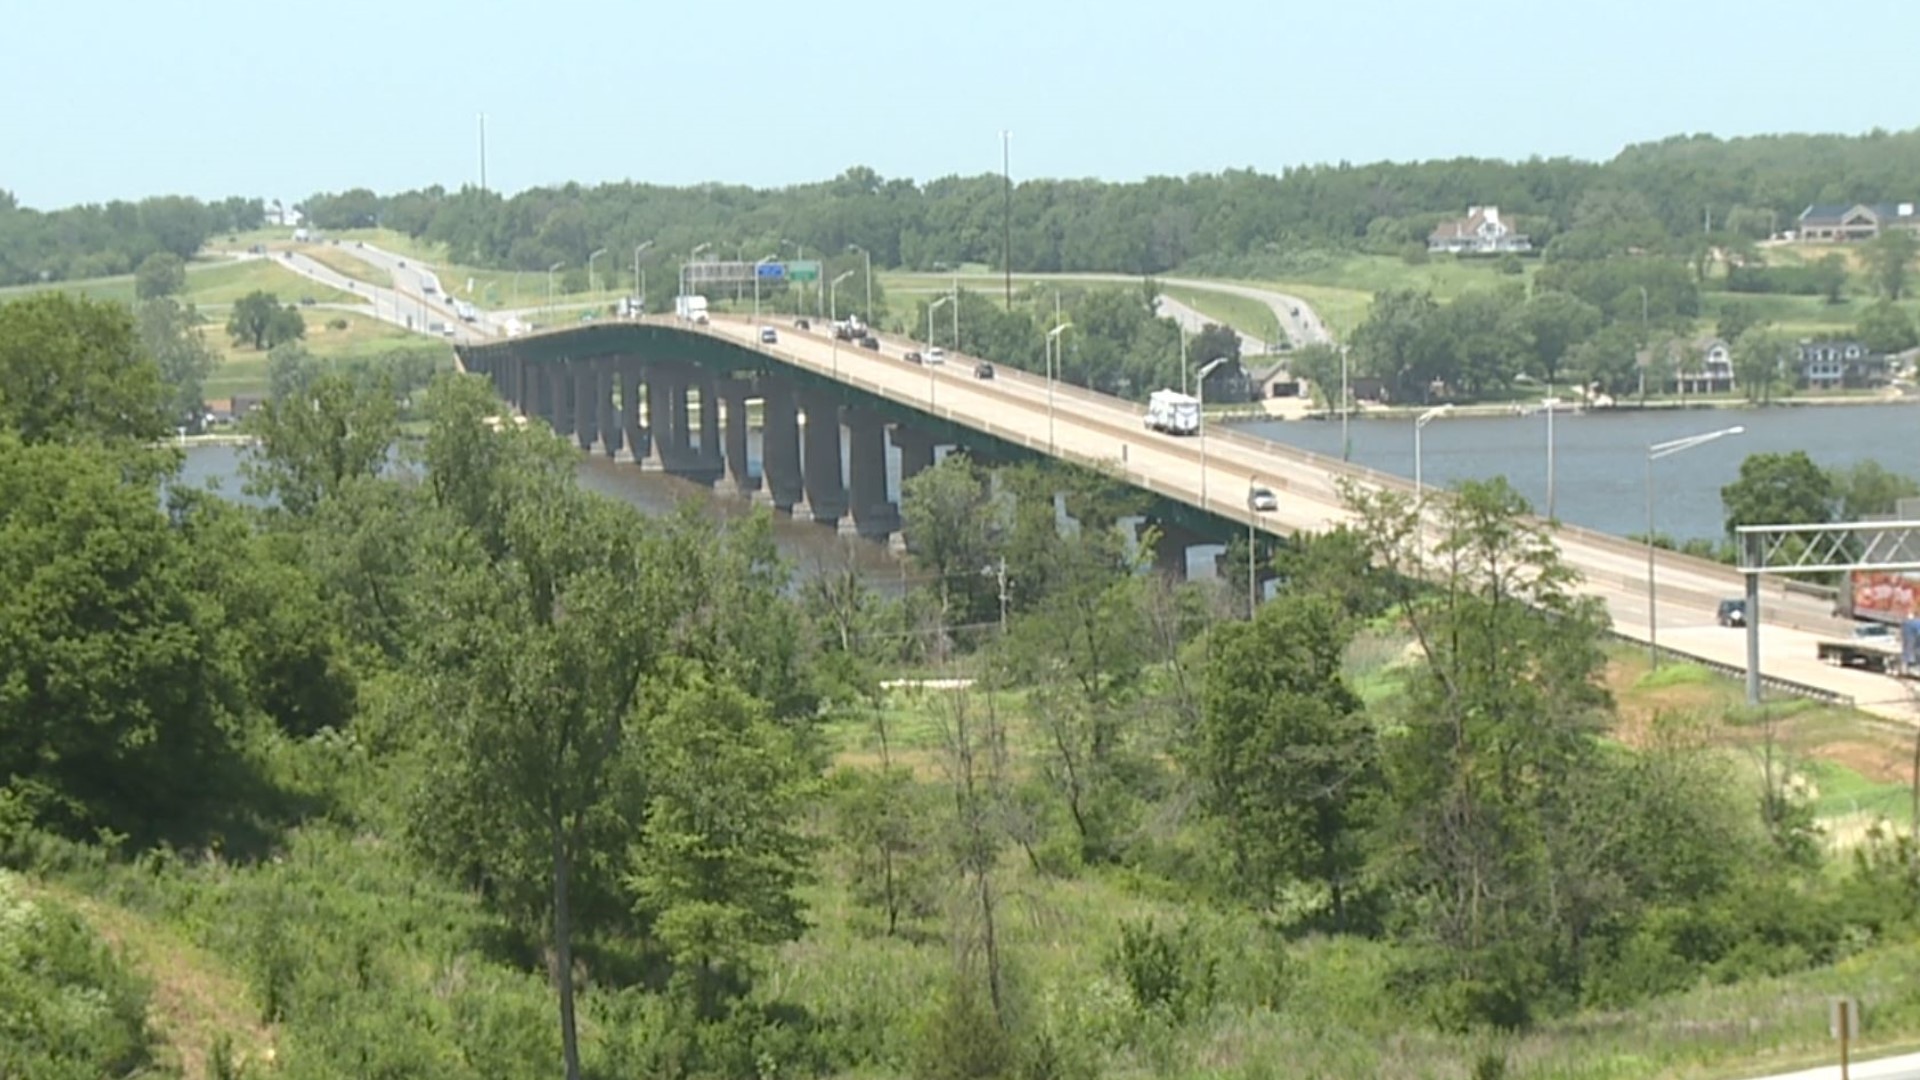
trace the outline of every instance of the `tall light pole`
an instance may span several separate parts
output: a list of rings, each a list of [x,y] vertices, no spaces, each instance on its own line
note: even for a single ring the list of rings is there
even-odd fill
[[[1646,517],[1647,588],[1649,646],[1650,667],[1657,669],[1659,660],[1657,644],[1657,634],[1654,476],[1653,461],[1688,450],[1724,437],[1743,434],[1744,426],[1735,426],[1724,429],[1650,445],[1648,449],[1646,472]]]
[[[1546,431],[1546,461],[1547,477],[1546,500],[1546,518],[1550,521],[1556,520],[1555,507],[1555,458],[1554,415],[1557,410],[1558,400],[1552,393],[1551,383],[1549,383],[1547,395],[1542,402],[1547,414]]]
[[[1342,346],[1340,351],[1341,359],[1341,404],[1340,408],[1342,444],[1342,462],[1350,460],[1349,409],[1350,394],[1349,389],[1349,350],[1347,346]]]
[[[695,258],[712,247],[712,243],[703,243],[690,250],[687,263],[682,266],[680,278],[680,296],[688,296],[690,285],[690,266]]]
[[[634,271],[637,293],[636,297],[638,308],[636,315],[645,316],[646,295],[644,271],[640,262],[640,255],[654,245],[655,240],[648,240],[634,247]]]
[[[803,243],[794,242],[783,238],[778,242],[782,248],[791,246],[795,249],[797,261],[805,261],[805,247]],[[795,301],[795,314],[800,315],[805,313],[804,302],[804,284],[793,293]]]
[[[929,350],[933,347],[934,321],[934,313],[943,306],[953,302],[954,296],[950,294],[938,297],[928,306],[928,337],[927,342]],[[935,364],[923,356],[923,364],[927,369],[929,384],[929,404],[931,409],[934,401],[935,389]]]
[[[1228,357],[1218,357],[1206,364],[1196,373],[1194,387],[1198,411],[1197,421],[1200,444],[1200,503],[1203,510],[1207,507],[1207,468],[1206,419],[1204,413],[1204,385],[1206,377],[1219,367],[1228,362]]]
[[[1264,511],[1249,505],[1250,516],[1248,526],[1248,576],[1249,618],[1252,619],[1257,609],[1258,591],[1255,558],[1255,529],[1254,522],[1260,518]],[[1252,491],[1258,484],[1257,475],[1249,477],[1249,490]]]
[[[1181,392],[1184,395],[1188,393],[1188,369],[1187,338],[1184,324],[1177,323],[1180,347],[1180,369],[1182,381]]]
[[[839,338],[836,326],[831,324],[837,324],[837,285],[852,275],[854,271],[848,270],[833,278],[829,284],[829,317],[831,321],[829,328],[832,342],[832,370],[837,378],[837,362]]]
[[[755,271],[754,278],[754,320],[757,326],[760,316],[760,268],[778,260],[778,255],[769,255],[755,262],[754,267]]]
[[[864,270],[866,293],[866,309],[863,317],[871,326],[874,318],[872,291],[871,252],[857,244],[849,244],[847,250],[860,252],[863,256],[865,261]]]
[[[1414,426],[1416,509],[1424,503],[1422,467],[1422,430],[1427,424],[1451,411],[1453,407],[1451,404],[1444,404],[1428,410],[1417,417]]]
[[[588,260],[589,288],[590,293],[597,291],[594,273],[594,263],[597,258],[607,254],[607,249],[603,247],[590,253]]]
[[[554,284],[553,275],[566,264],[562,261],[554,264],[547,269],[547,307],[550,317],[553,310],[554,302]]]
[[[1060,324],[1048,332],[1046,339],[1048,380],[1047,390],[1049,447],[1050,453],[1055,451],[1054,418],[1054,388],[1059,360],[1057,353],[1060,347],[1056,343],[1060,335],[1072,326],[1070,322]]]

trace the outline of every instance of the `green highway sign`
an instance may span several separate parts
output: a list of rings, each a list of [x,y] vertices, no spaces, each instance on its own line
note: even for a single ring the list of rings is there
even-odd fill
[[[786,264],[786,276],[789,281],[801,282],[817,281],[820,273],[821,265],[818,261],[794,261]]]

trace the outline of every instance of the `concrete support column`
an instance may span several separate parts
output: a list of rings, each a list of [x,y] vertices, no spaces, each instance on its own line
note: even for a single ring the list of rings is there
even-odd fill
[[[583,451],[590,451],[597,437],[598,409],[593,399],[595,380],[591,364],[583,361],[567,363],[568,376],[571,381],[573,404],[573,430],[578,447]]]
[[[498,358],[488,362],[488,374],[492,382],[496,395],[503,400],[509,399],[508,368],[511,361],[506,358]]]
[[[804,486],[808,505],[816,523],[835,526],[847,511],[847,497],[842,475],[841,434],[837,396],[830,391],[806,390],[799,393],[800,405],[805,414]]]
[[[625,442],[630,449],[631,460],[637,463],[648,457],[651,449],[650,432],[640,422],[642,364],[639,360],[626,359],[619,362],[618,374],[621,420]]]
[[[749,459],[748,397],[751,386],[745,380],[729,379],[719,383],[719,397],[724,406],[725,418],[724,450],[727,474],[733,478],[736,489],[742,494],[750,495],[760,489],[761,477],[752,472]]]
[[[516,357],[511,363],[510,392],[509,399],[514,408],[524,416],[528,413],[529,380],[527,374],[527,365],[524,360]]]
[[[688,403],[689,385],[684,369],[675,366],[666,371],[665,385],[667,400],[667,410],[673,432],[672,447],[677,456],[685,457],[691,454],[693,434],[690,428],[690,412]]]
[[[881,417],[863,410],[849,409],[847,417],[848,445],[848,472],[851,489],[851,506],[857,532],[864,537],[883,540],[899,528],[898,507],[888,498],[887,483],[885,423]]]
[[[794,390],[785,380],[769,377],[762,379],[763,419],[762,462],[773,504],[782,513],[790,514],[803,496],[800,437]]]
[[[1143,534],[1149,526],[1157,528],[1159,533],[1154,542],[1152,554],[1155,570],[1178,580],[1185,580],[1188,576],[1188,549],[1194,545],[1204,542],[1204,538],[1193,532],[1169,522],[1150,520],[1138,527],[1137,535]]]
[[[664,470],[674,447],[674,416],[671,401],[673,388],[671,374],[662,364],[648,364],[643,371],[644,394],[647,414],[647,424],[652,436],[652,450]]]
[[[711,373],[701,370],[694,379],[698,389],[701,412],[699,416],[699,460],[702,468],[714,470],[717,477],[725,468],[721,436],[719,379]]]
[[[549,421],[556,435],[565,436],[573,431],[573,388],[565,364],[555,361],[545,363],[549,397]]]
[[[616,457],[624,445],[623,425],[619,422],[614,400],[616,359],[602,358],[594,362],[595,397],[597,408],[597,425],[599,438],[604,454],[610,458]]]
[[[899,452],[901,462],[900,477],[902,485],[934,464],[935,440],[931,435],[904,425],[894,425],[891,435],[892,441]]]

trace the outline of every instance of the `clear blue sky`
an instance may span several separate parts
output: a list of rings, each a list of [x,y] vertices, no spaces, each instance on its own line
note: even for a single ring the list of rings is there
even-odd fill
[[[637,0],[333,0],[321,4],[22,0],[9,5],[0,32],[0,184],[36,208],[162,193],[300,198],[318,190],[458,185],[478,179],[477,114],[487,113],[489,186],[506,191],[566,180],[778,184],[828,178],[857,163],[916,179],[999,170],[1001,129],[1012,129],[1014,176],[1135,177],[1246,167],[1476,155],[1609,157],[1626,144],[1677,133],[1852,132],[1920,124],[1897,50],[1920,30],[1912,0],[1856,0],[1813,5],[1785,0],[1185,0],[1169,3],[976,0],[962,3]]]

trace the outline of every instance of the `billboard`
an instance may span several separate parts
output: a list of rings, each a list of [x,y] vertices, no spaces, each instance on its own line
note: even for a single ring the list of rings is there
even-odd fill
[[[1853,618],[1898,623],[1920,616],[1920,573],[1885,571],[1854,571],[1849,574],[1845,588],[1848,612]]]

